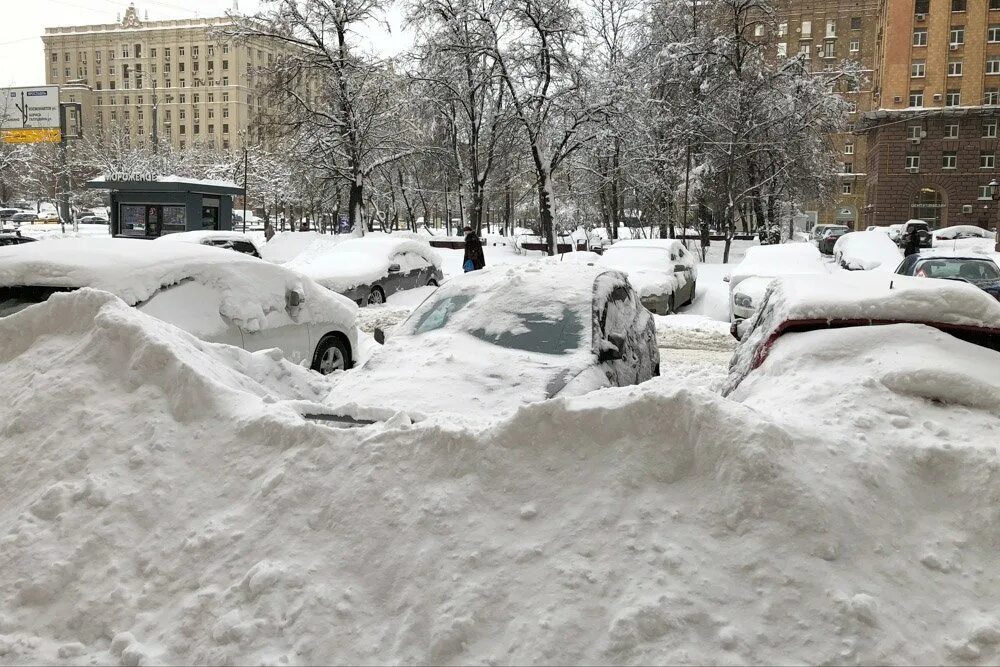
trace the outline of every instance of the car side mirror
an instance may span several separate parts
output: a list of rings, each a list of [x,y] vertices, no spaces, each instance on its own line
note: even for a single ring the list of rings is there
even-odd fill
[[[374,330],[373,335],[376,342],[381,345],[385,345],[385,338],[386,340],[385,331],[380,327],[376,327]]]
[[[389,265],[388,270],[389,273],[397,273],[401,271],[401,269],[400,265],[396,263],[393,263]]]
[[[302,302],[304,301],[304,295],[300,291],[296,290],[290,290],[287,294],[287,307],[291,309],[300,307]]]
[[[723,282],[729,283],[731,279],[731,277],[730,275],[726,275],[724,276],[723,277]]]
[[[625,338],[624,335],[617,333],[610,333],[607,337],[607,341],[612,347],[605,347],[601,352],[599,356],[599,361],[603,362],[622,359],[624,355]]]

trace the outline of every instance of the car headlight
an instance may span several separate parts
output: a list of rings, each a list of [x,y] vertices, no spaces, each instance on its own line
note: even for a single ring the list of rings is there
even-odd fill
[[[737,293],[734,297],[734,305],[740,308],[751,309],[753,308],[753,299],[749,296],[741,293]]]

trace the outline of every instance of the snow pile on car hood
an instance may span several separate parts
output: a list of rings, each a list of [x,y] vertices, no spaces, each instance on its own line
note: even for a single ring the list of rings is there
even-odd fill
[[[523,407],[501,424],[477,430],[434,419],[410,426],[403,418],[359,430],[338,430],[302,421],[245,367],[274,382],[297,369],[223,347],[205,345],[102,295],[80,291],[0,320],[0,386],[11,388],[0,416],[0,540],[0,653],[4,662],[97,664],[536,663],[886,663],[995,662],[1000,644],[996,544],[1000,531],[1000,458],[987,436],[1000,428],[995,415],[969,408],[947,425],[933,414],[888,415],[898,435],[879,439],[850,412],[808,430],[780,422],[760,405],[750,407],[666,380]],[[891,408],[895,391],[862,381],[849,399]],[[887,419],[866,409],[864,419]]]
[[[440,269],[442,261],[438,253],[425,241],[380,234],[369,234],[362,238],[353,238],[332,244],[323,239],[317,239],[287,264],[288,268],[302,272],[328,288],[338,292],[343,292],[357,286],[373,283],[386,277],[393,256],[399,253],[411,253]],[[404,272],[413,267],[401,267]]]
[[[113,293],[130,305],[141,304],[162,288],[191,279],[220,293],[219,312],[250,332],[261,329],[270,313],[285,313],[288,291],[293,290],[303,293],[304,301],[296,321],[302,324],[313,322],[353,322],[358,308],[353,302],[321,287],[307,277],[231,250],[187,243],[156,242],[131,239],[64,239],[0,248],[0,286],[40,286],[74,288],[89,287]]]

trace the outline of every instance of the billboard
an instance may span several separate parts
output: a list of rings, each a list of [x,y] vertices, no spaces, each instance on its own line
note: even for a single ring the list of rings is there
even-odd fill
[[[55,86],[41,86],[37,87],[11,88],[0,89],[0,138],[6,143],[58,142],[61,138],[59,104],[59,88]]]

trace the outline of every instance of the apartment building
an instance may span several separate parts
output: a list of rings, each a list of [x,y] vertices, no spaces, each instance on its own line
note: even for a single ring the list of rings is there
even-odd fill
[[[271,64],[278,53],[273,44],[236,44],[214,39],[211,32],[232,23],[226,18],[142,21],[133,3],[119,22],[108,24],[47,28],[44,37],[47,84],[63,86],[63,100],[82,103],[84,132],[101,132],[113,126],[127,128],[134,142],[150,142],[155,131],[159,142],[181,149],[199,144],[212,149],[235,150],[241,148],[264,102],[257,86],[254,67]]]
[[[854,86],[845,81],[838,82],[836,90],[850,102],[852,111],[847,132],[831,137],[841,165],[835,200],[832,205],[806,204],[807,214],[818,224],[847,224],[857,228],[866,199],[866,170],[868,146],[867,136],[855,132],[859,119],[872,108],[871,85],[876,62],[878,26],[877,13],[879,0],[785,0],[777,5],[778,35],[778,56],[792,56],[799,54],[812,63],[813,72],[839,72],[847,62],[859,63],[864,76],[860,85]]]
[[[889,225],[913,218],[923,219],[938,227],[962,224],[995,227],[998,204],[991,198],[990,181],[997,176],[998,123],[1000,119],[1000,0],[879,0],[879,51],[872,95],[874,108],[863,116],[863,128],[868,138],[868,187],[864,219],[867,224]]]

